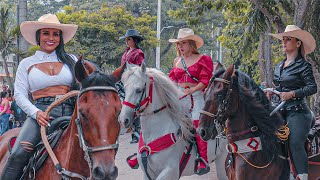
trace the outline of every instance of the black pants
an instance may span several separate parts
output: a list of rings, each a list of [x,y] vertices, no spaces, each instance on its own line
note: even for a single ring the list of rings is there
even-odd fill
[[[24,166],[27,165],[28,161],[33,154],[35,146],[41,141],[40,127],[35,119],[29,117],[24,123],[20,132],[16,140],[11,153],[5,167],[4,166],[3,172],[0,179],[3,180],[16,180],[21,177]],[[73,105],[69,103],[65,103],[58,106],[52,110],[50,116],[54,118],[65,116],[71,116],[73,112]],[[37,101],[35,106],[44,111],[45,111],[48,106],[54,101],[54,98],[41,98],[42,100]]]
[[[311,126],[312,118],[312,114],[310,110],[305,103],[303,105],[297,108],[294,107],[289,110],[284,110],[283,114],[287,122],[290,129],[289,142],[289,146],[292,159],[294,164],[296,168],[297,174],[301,174],[304,173],[308,174],[308,159],[307,154],[305,148],[305,143],[307,139],[309,130],[310,130]]]
[[[136,117],[134,120],[132,130],[132,139],[136,138],[140,138],[137,136],[137,134],[140,135],[140,128],[141,130],[140,123],[140,117]]]

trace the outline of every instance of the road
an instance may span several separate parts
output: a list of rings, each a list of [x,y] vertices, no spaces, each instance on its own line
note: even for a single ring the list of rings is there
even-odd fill
[[[118,168],[119,171],[118,180],[142,180],[143,178],[143,173],[141,169],[142,168],[136,169],[132,169],[127,165],[126,160],[127,157],[137,151],[137,144],[130,144],[131,138],[131,134],[129,133],[125,133],[124,135],[120,135],[119,139],[119,143],[120,143],[118,152],[116,158],[116,164]],[[211,167],[211,170],[208,174],[200,176],[196,175],[185,177],[179,178],[182,180],[217,180],[217,178],[215,172],[215,165],[216,164],[212,163],[210,169]]]

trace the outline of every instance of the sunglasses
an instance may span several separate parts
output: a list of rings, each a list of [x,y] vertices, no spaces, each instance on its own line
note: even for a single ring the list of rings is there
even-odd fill
[[[130,38],[126,38],[126,41],[132,40],[132,38],[128,37]]]

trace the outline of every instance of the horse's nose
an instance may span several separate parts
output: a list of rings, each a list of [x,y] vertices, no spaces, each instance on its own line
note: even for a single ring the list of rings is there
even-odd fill
[[[118,168],[115,166],[114,166],[110,168],[108,174],[109,179],[111,180],[115,180],[118,176]]]
[[[107,169],[103,169],[102,167],[98,166],[99,167],[95,167],[92,172],[93,179],[98,180],[115,180],[118,176],[118,168],[115,166],[113,166]]]
[[[125,128],[129,128],[130,122],[130,121],[127,117],[124,121],[124,124]]]
[[[106,179],[106,172],[103,170],[104,169],[98,166],[99,167],[95,167],[93,170],[92,174],[94,179],[98,179],[101,180],[99,179],[103,180],[101,179]]]
[[[199,134],[202,139],[206,139],[207,132],[206,131],[204,128],[200,128],[199,130],[198,128],[198,132]]]

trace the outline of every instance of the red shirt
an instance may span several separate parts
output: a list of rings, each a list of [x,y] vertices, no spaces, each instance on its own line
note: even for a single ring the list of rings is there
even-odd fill
[[[144,54],[142,50],[137,48],[132,50],[128,55],[127,52],[131,49],[128,47],[122,57],[121,61],[121,65],[123,65],[127,60],[129,64],[133,64],[138,65],[140,66],[144,60]]]
[[[200,57],[200,58],[196,63],[188,67],[188,70],[190,74],[196,78],[205,85],[207,86],[212,76],[213,68],[213,63],[211,57],[206,55],[204,55]],[[169,78],[173,81],[177,83],[182,83],[186,82],[193,83],[198,83],[198,82],[194,80],[188,75],[184,69],[178,68],[172,68],[169,74]]]

